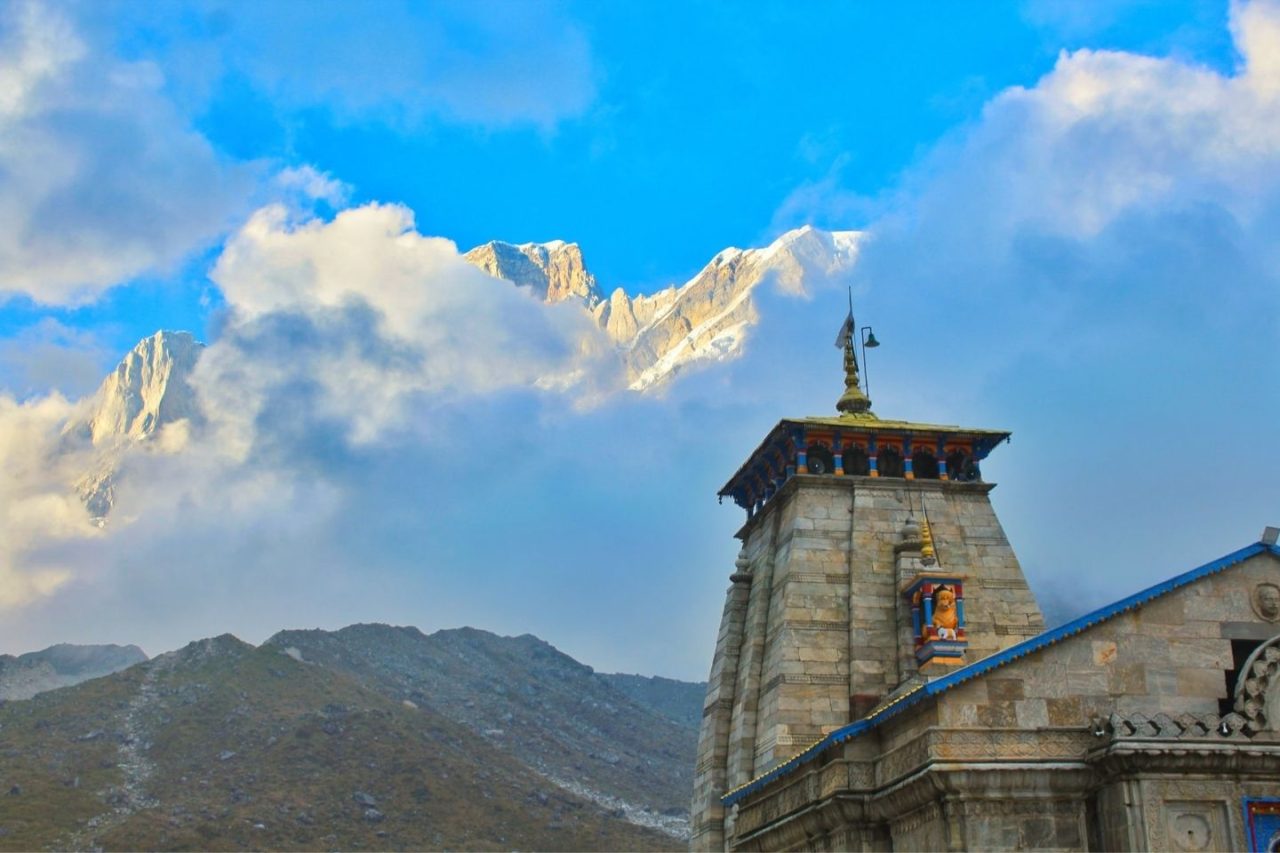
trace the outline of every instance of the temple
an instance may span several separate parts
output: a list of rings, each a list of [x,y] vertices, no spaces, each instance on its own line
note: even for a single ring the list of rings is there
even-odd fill
[[[1010,436],[1002,430],[885,420],[875,415],[859,378],[851,315],[844,328],[845,389],[832,416],[785,419],[776,425],[719,492],[747,511],[711,668],[695,773],[692,850],[1275,849],[1280,839],[1280,560],[1274,527],[1254,544],[1049,631],[991,504],[980,463]]]

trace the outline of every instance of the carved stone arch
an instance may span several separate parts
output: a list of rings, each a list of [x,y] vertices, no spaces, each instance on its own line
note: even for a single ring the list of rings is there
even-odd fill
[[[1249,737],[1264,732],[1280,734],[1280,634],[1262,644],[1252,652],[1241,669],[1236,683],[1234,710],[1245,718],[1244,731]]]

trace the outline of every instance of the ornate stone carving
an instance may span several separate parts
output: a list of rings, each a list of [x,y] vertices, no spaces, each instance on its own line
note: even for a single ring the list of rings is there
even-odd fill
[[[930,751],[934,756],[951,760],[977,761],[1004,758],[1059,760],[1081,757],[1091,745],[1089,731],[1083,727],[1079,729],[1045,729],[1033,731],[1010,729],[963,729],[937,730],[934,747]]]
[[[900,778],[928,761],[930,756],[928,732],[886,753],[877,764],[877,781],[882,785]]]
[[[1074,815],[1080,811],[1081,805],[1077,799],[1061,800],[1051,800],[1038,797],[1025,797],[1017,799],[1006,798],[965,800],[961,802],[962,812],[967,817],[1013,816],[1032,815]]]
[[[1174,717],[1164,714],[1158,714],[1153,717],[1135,713],[1123,717],[1114,713],[1106,719],[1096,719],[1093,724],[1093,733],[1097,738],[1106,737],[1112,740],[1121,740],[1133,738],[1202,739],[1214,737],[1239,739],[1251,735],[1246,717],[1235,712],[1222,716],[1212,714],[1196,715],[1184,713]]]
[[[940,802],[935,801],[927,803],[893,822],[893,833],[895,837],[907,833],[912,833],[931,823],[942,819],[942,808]]]
[[[1280,621],[1280,587],[1273,583],[1263,582],[1255,586],[1251,596],[1251,603],[1256,614],[1270,623]]]
[[[1151,780],[1142,782],[1143,822],[1147,837],[1146,841],[1149,849],[1194,851],[1203,850],[1225,850],[1233,847],[1229,838],[1224,802],[1213,797],[1206,797],[1206,789],[1203,782],[1183,780]]]
[[[1184,851],[1201,851],[1210,849],[1214,835],[1210,821],[1204,814],[1193,812],[1172,812],[1168,825],[1169,836],[1173,849]]]
[[[1268,641],[1256,649],[1246,661],[1239,675],[1235,691],[1235,711],[1244,718],[1243,730],[1249,737],[1264,732],[1280,732],[1280,636]]]

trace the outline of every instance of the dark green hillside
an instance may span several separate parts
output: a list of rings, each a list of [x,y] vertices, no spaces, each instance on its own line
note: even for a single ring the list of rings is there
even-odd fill
[[[697,725],[681,723],[628,696],[594,671],[534,636],[504,637],[471,628],[440,631],[428,636],[415,629],[375,625],[353,625],[338,631],[288,631],[275,635],[264,645],[293,650],[305,659],[336,669],[395,700],[407,700],[437,712],[485,738],[493,747],[638,821],[660,823],[673,832],[686,831],[696,749]]]
[[[674,839],[624,822],[554,786],[468,730],[426,708],[409,707],[334,670],[292,659],[277,646],[253,647],[225,636],[196,643],[118,674],[0,707],[0,848],[15,850],[50,848],[165,849],[650,849],[678,847]]]

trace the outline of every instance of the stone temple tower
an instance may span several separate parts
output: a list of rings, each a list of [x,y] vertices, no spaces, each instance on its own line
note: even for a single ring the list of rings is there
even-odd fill
[[[734,847],[733,819],[720,798],[799,753],[834,730],[864,718],[921,683],[1043,632],[1044,620],[988,498],[995,485],[982,481],[980,462],[1010,434],[1003,431],[880,419],[860,386],[852,326],[847,322],[844,335],[845,388],[834,415],[781,420],[719,492],[746,509],[747,520],[737,535],[743,545],[730,578],[701,724],[692,813],[694,850]]]

